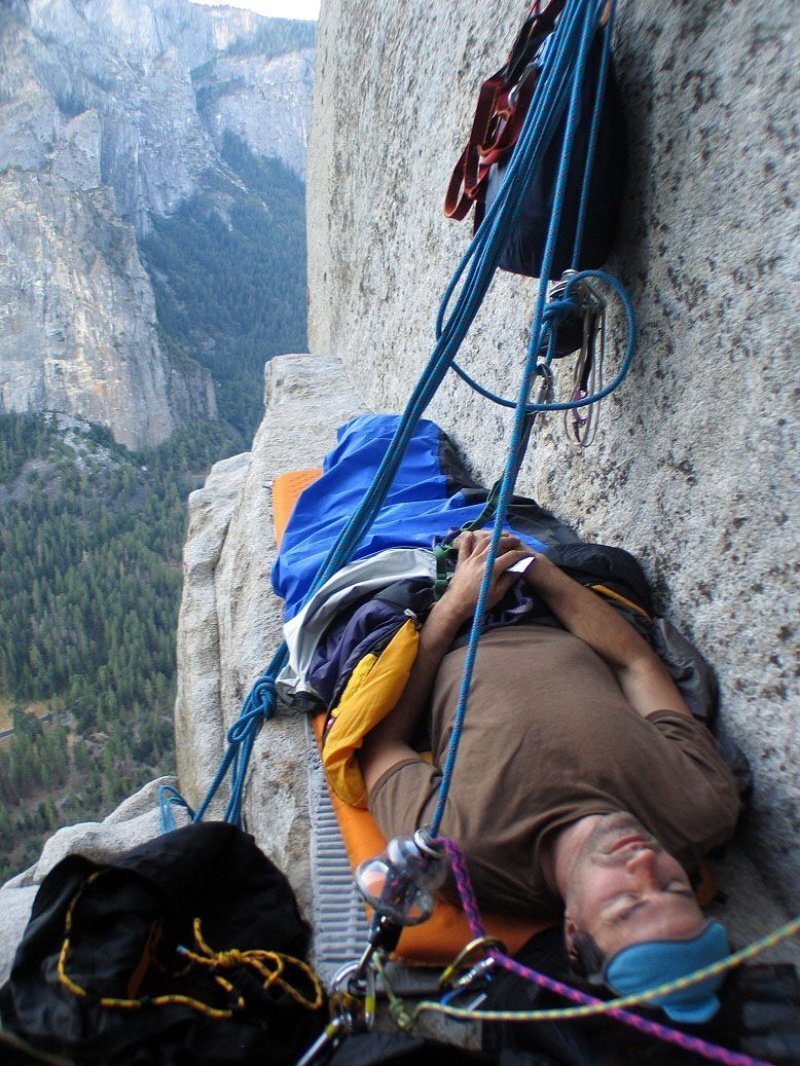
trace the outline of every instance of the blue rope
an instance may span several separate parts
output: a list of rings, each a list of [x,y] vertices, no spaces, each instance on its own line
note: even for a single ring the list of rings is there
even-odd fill
[[[529,404],[529,395],[534,377],[538,371],[546,292],[559,232],[572,145],[579,115],[580,93],[584,70],[603,2],[583,5],[574,33],[577,53],[572,59],[574,70],[569,108],[554,195],[553,207],[542,262],[541,278],[535,308],[534,319],[517,399],[506,464],[498,496],[495,520],[490,539],[488,554],[473,617],[453,724],[443,767],[437,803],[428,830],[432,837],[438,836],[452,780],[457,752],[463,730],[470,688],[498,546],[519,468],[519,445],[530,410],[548,410],[547,404]],[[568,300],[577,277],[565,289],[564,298]],[[548,345],[548,356],[552,357],[553,345]],[[629,340],[629,348],[632,354],[632,336]],[[525,126],[532,117],[529,111]]]
[[[190,818],[194,815],[191,807],[174,786],[160,785],[157,794],[157,801],[160,812],[161,824],[161,832],[168,832],[176,829],[173,813],[173,807],[178,806],[182,807],[188,811]]]
[[[576,48],[586,36],[590,39],[598,23],[604,0],[568,0],[554,35],[554,47],[548,51],[520,137],[497,198],[470,243],[444,295],[437,319],[436,343],[428,363],[412,393],[388,450],[365,497],[331,550],[310,591],[309,596],[349,560],[377,514],[399,466],[406,445],[450,366],[481,304],[492,279],[509,230],[517,216],[524,197],[563,112],[563,102],[569,83],[569,75]],[[539,337],[546,284],[541,284],[534,333]],[[574,83],[572,113],[568,122],[570,145],[577,122],[577,95]],[[549,274],[556,239],[551,231],[543,262]],[[466,269],[467,275],[450,316],[445,320],[446,310]],[[563,201],[566,172],[562,166],[556,194]],[[581,77],[585,62],[585,53],[581,63]]]
[[[542,275],[505,472],[498,501],[497,519],[490,544],[490,555],[471,632],[470,653],[473,661],[479,626],[502,524],[524,450],[531,411],[559,408],[527,403],[533,378],[540,372],[536,364],[544,322],[567,312],[558,306],[545,314],[546,281],[549,277],[556,242],[586,56],[606,0],[567,0],[548,48],[526,120],[497,197],[459,263],[443,297],[436,320],[436,341],[427,363],[410,396],[387,451],[357,510],[345,525],[319,569],[304,602],[351,559],[382,506],[413,433],[448,370],[455,365],[456,354],[481,305],[496,270],[503,247],[526,194],[569,101],[565,139],[561,155],[553,212],[542,264]],[[240,716],[227,732],[227,749],[207,793],[193,818],[201,821],[228,774],[232,776],[225,820],[239,825],[249,757],[259,729],[273,715],[277,701],[275,680],[288,660],[288,648],[282,643],[246,698]],[[439,804],[443,809],[458,740],[451,747]],[[182,800],[176,793],[162,804],[162,820],[171,804]],[[465,704],[457,712],[460,733]],[[604,396],[620,382],[616,380],[603,392]],[[571,307],[571,289],[563,295]],[[630,325],[633,313],[626,304]],[[555,346],[548,344],[550,359]],[[442,816],[437,807],[436,825]]]
[[[580,27],[569,26],[570,34],[564,42],[574,44],[574,33],[581,31],[579,59],[561,50],[548,54],[555,62],[564,62],[566,71],[573,70],[568,114],[553,201],[553,213],[547,239],[557,242],[572,150],[580,116],[581,94],[588,56],[598,21],[587,19]],[[593,164],[602,110],[602,105],[609,62],[614,4],[603,32],[603,42],[592,121],[583,176],[571,263],[576,269],[579,258],[587,210]],[[576,306],[569,298],[578,279],[574,278],[560,299],[548,301],[539,323],[539,306],[545,302],[553,255],[543,255],[536,313],[529,342],[544,347],[542,334],[547,333],[546,362],[549,366],[554,356],[559,324]],[[511,171],[519,151],[526,151],[528,123],[534,124],[537,131],[546,127],[546,122],[540,122],[541,109],[549,113],[551,130],[545,147],[545,151],[555,127],[562,119],[566,98],[550,91],[549,79],[561,87],[559,75],[545,61],[506,179],[497,196],[499,201],[507,184],[514,180]],[[628,323],[628,344],[621,368],[607,390],[563,404],[532,404],[528,411],[556,411],[591,405],[598,402],[616,388],[626,376],[635,346],[635,332],[632,307],[626,292],[618,282],[602,271],[581,272],[581,280],[591,276],[608,281],[623,303]],[[501,397],[481,385],[455,361],[452,367],[465,382],[483,397],[508,408],[514,408],[515,402]],[[452,281],[442,304],[446,304],[453,286]],[[443,328],[441,309],[436,330]],[[537,156],[534,174],[539,165]]]
[[[487,211],[479,228],[473,237],[444,294],[436,320],[436,337],[440,338],[456,319],[458,307],[446,322],[447,309],[465,271],[469,268],[460,296],[473,296],[483,275],[480,268],[489,264],[493,275],[511,226],[518,216],[525,196],[562,117],[567,101],[569,58],[573,46],[581,6],[579,2],[566,5],[554,35],[554,43],[545,55],[539,77],[512,157],[506,168],[504,180],[493,203]]]
[[[283,641],[274,654],[269,664],[253,685],[236,720],[226,733],[227,749],[202,802],[193,815],[192,821],[202,820],[229,772],[231,776],[230,793],[223,820],[240,825],[245,778],[255,738],[264,722],[272,717],[277,701],[275,679],[288,661],[288,648]],[[163,827],[166,817],[166,808],[159,797]]]
[[[585,166],[571,261],[575,270],[579,262],[589,198],[589,193],[607,83],[607,77],[611,54],[611,44],[615,11],[615,5],[611,4],[607,21],[603,31],[603,39],[601,57],[595,89],[594,107],[589,139],[587,146]]]
[[[543,334],[550,323],[559,321],[575,308],[576,302],[570,295],[575,287],[582,281],[593,278],[601,281],[613,289],[623,307],[626,323],[626,342],[625,351],[616,375],[607,385],[594,393],[578,399],[560,402],[526,403],[526,410],[530,413],[562,411],[591,405],[600,401],[617,388],[627,375],[635,352],[637,332],[633,307],[627,292],[618,280],[604,271],[596,269],[582,271],[572,277],[565,288],[563,298],[549,301],[543,311]],[[495,403],[508,408],[515,408],[517,401],[507,399],[497,395],[474,380],[466,371],[454,364],[453,368],[476,392]],[[551,328],[548,334],[548,346],[546,355],[541,364],[549,366],[554,358],[557,332]]]

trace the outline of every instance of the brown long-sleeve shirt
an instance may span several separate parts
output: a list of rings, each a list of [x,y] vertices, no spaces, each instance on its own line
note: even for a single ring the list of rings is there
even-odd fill
[[[629,811],[674,855],[690,869],[703,854],[730,838],[740,806],[735,783],[704,726],[675,712],[661,711],[642,718],[625,699],[609,666],[580,639],[554,627],[518,625],[492,631],[481,638],[468,707],[448,800],[440,830],[464,848],[479,901],[488,908],[527,914],[552,913],[559,905],[544,883],[538,856],[544,837],[586,815]],[[432,766],[421,760],[403,761],[387,772],[372,790],[369,807],[386,837],[411,833],[432,818],[457,700],[466,648],[451,650],[441,664],[432,695]]]

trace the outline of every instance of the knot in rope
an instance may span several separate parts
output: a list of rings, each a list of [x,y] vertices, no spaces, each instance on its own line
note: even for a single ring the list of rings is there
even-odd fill
[[[579,301],[574,297],[569,297],[565,294],[561,294],[548,301],[543,310],[543,322],[547,325],[558,325],[566,318],[575,313],[579,310]]]
[[[277,700],[277,690],[275,681],[273,677],[262,675],[256,680],[250,692],[250,699],[257,709],[266,716],[274,707]]]
[[[260,676],[256,681],[251,689],[242,712],[235,722],[231,725],[227,733],[227,739],[230,744],[240,744],[269,717],[274,708],[277,698],[277,689],[273,677]]]
[[[263,988],[268,989],[275,984],[301,1006],[311,1011],[317,1011],[324,1003],[324,994],[321,983],[312,969],[302,960],[276,951],[257,949],[242,950],[235,948],[219,951],[212,949],[203,937],[200,918],[195,918],[193,925],[196,951],[183,947],[179,949],[180,953],[195,964],[209,968],[230,970],[243,966],[257,973],[261,979]],[[310,995],[306,995],[286,978],[288,966],[294,968],[309,983]]]

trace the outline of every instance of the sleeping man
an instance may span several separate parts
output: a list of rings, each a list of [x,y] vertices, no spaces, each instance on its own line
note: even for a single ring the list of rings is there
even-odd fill
[[[588,974],[602,973],[607,984],[621,994],[640,991],[713,962],[728,953],[727,938],[720,923],[706,921],[696,902],[689,876],[700,857],[732,836],[739,805],[735,783],[704,726],[695,721],[662,662],[632,626],[596,594],[572,580],[547,558],[524,547],[514,536],[503,535],[495,562],[488,606],[496,604],[517,579],[545,602],[562,626],[517,624],[484,632],[479,645],[465,722],[440,831],[464,849],[479,902],[489,911],[530,916],[562,915],[567,953]],[[388,716],[365,737],[360,759],[372,813],[387,838],[410,834],[432,820],[467,647],[453,641],[472,617],[488,551],[489,533],[463,533],[458,541],[458,560],[447,591],[431,610],[421,631],[419,651],[403,695]],[[705,1022],[716,1011],[718,978],[658,1001],[674,1020]],[[424,761],[409,742],[420,717],[430,713],[433,764]],[[529,558],[523,577],[509,568]]]

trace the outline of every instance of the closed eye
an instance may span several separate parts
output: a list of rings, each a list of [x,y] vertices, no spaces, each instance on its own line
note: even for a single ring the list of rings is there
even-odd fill
[[[638,901],[631,906],[623,908],[612,918],[611,925],[616,926],[623,924],[646,905],[645,901]]]
[[[611,924],[615,926],[626,922],[635,914],[643,908],[648,906],[654,901],[650,899],[639,899],[635,894],[626,893],[619,897],[620,901],[625,900],[630,901],[630,905],[623,907],[612,916]],[[672,882],[662,892],[671,895],[677,895],[687,898],[694,899],[694,891],[682,882]]]
[[[670,893],[684,896],[694,898],[695,894],[692,888],[681,881],[669,883],[665,890]]]

